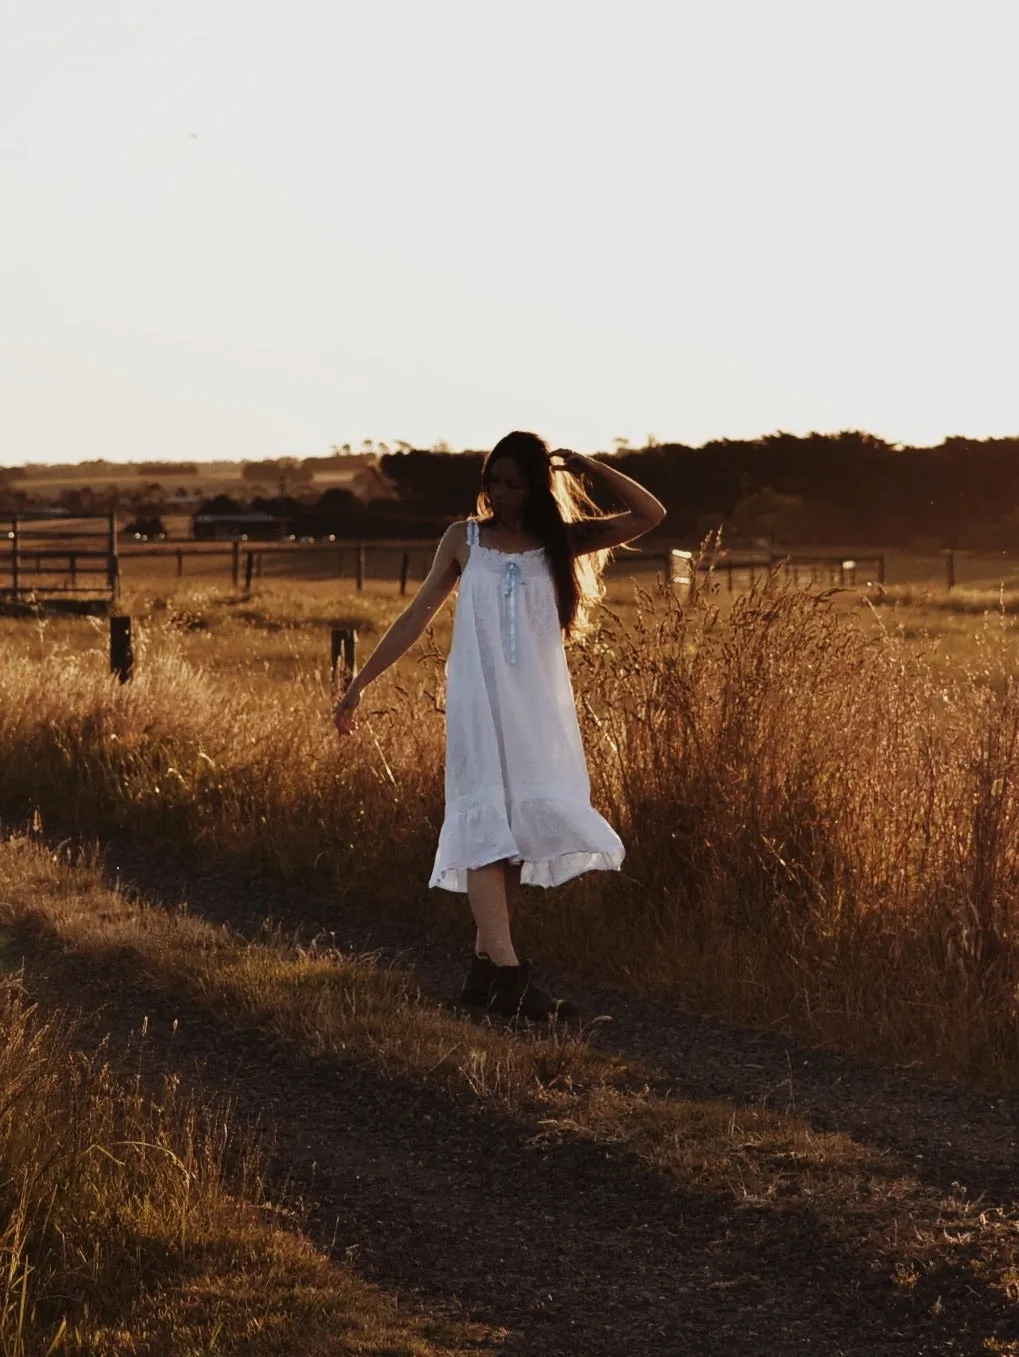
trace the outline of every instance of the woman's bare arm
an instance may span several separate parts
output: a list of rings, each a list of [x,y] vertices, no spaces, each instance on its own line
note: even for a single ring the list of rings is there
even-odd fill
[[[337,703],[334,712],[335,722],[340,733],[346,734],[353,728],[353,714],[365,688],[401,657],[423,633],[436,611],[454,588],[460,573],[458,548],[464,537],[464,523],[459,521],[447,529],[440,543],[428,574],[411,603],[393,622],[379,641],[363,667],[353,679]]]
[[[570,452],[562,454],[566,469],[578,475],[586,473],[609,487],[626,506],[626,512],[586,521],[573,533],[575,554],[599,551],[628,542],[659,525],[666,516],[666,509],[657,498],[637,482],[611,466],[580,454]]]

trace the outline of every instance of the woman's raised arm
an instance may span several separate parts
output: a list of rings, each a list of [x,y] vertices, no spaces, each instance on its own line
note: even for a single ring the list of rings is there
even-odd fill
[[[656,497],[630,477],[603,462],[576,453],[564,451],[561,455],[565,469],[577,475],[588,474],[610,487],[627,508],[624,513],[586,520],[582,526],[582,531],[575,533],[573,549],[575,554],[599,551],[628,542],[659,525],[666,516],[666,509]]]
[[[353,679],[334,707],[334,720],[339,734],[348,734],[354,727],[354,713],[364,689],[402,656],[422,634],[436,611],[454,588],[460,572],[458,549],[464,537],[464,523],[460,521],[451,525],[446,531],[440,543],[428,574],[411,602],[384,633],[363,667]]]

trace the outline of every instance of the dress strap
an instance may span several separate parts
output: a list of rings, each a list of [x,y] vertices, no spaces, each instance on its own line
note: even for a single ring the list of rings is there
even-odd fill
[[[468,546],[473,547],[479,545],[479,529],[477,520],[470,517],[467,521],[467,540]]]

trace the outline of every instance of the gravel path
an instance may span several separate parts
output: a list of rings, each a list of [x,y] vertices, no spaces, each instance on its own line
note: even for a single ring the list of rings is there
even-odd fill
[[[320,1244],[412,1302],[506,1328],[506,1357],[744,1357],[882,1357],[886,1354],[986,1354],[985,1338],[1019,1341],[1019,1319],[1001,1295],[962,1275],[922,1277],[909,1289],[892,1284],[887,1267],[839,1237],[802,1201],[762,1208],[719,1195],[681,1189],[622,1151],[577,1141],[541,1142],[522,1124],[369,1068],[309,1056],[260,1032],[232,1030],[180,1000],[153,995],[120,955],[85,963],[66,958],[47,983],[37,981],[39,1002],[80,1006],[136,1069],[138,1034],[146,1018],[145,1059],[154,1069],[173,1068],[211,1092],[228,1093],[238,1123],[263,1127],[272,1137],[276,1170],[309,1203],[309,1231]],[[592,1011],[614,1014],[592,1039],[662,1068],[664,1080],[685,1096],[770,1104],[915,1159],[918,1175],[940,1185],[963,1183],[971,1194],[1003,1201],[1015,1183],[1016,1101],[989,1098],[756,1033],[550,977]],[[340,922],[304,897],[120,846],[108,853],[109,872],[124,887],[171,906],[186,897],[191,912],[254,932],[266,916],[307,933],[333,931],[340,945],[397,955],[416,969],[424,989],[446,997],[460,980],[464,960],[443,945],[348,908]]]

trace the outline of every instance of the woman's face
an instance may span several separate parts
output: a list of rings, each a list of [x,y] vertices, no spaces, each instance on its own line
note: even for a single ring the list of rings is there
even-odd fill
[[[501,456],[489,465],[487,479],[487,494],[494,513],[504,521],[517,522],[522,518],[528,496],[528,488],[524,476],[515,460],[508,456]]]

